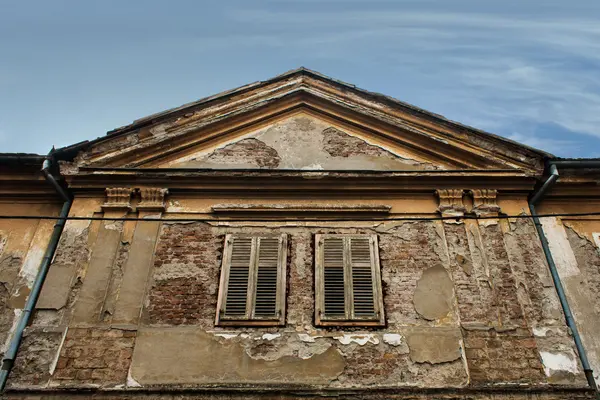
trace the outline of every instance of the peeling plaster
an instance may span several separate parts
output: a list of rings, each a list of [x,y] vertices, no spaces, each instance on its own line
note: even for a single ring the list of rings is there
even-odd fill
[[[425,270],[417,283],[413,298],[415,309],[422,317],[428,320],[434,320],[442,318],[448,315],[451,310],[454,292],[453,287],[453,283],[448,273],[442,265],[437,265]]]
[[[231,339],[239,336],[239,333],[214,333],[215,336],[224,338],[225,339]]]
[[[60,356],[61,350],[64,344],[67,334],[68,330],[68,326],[64,332],[62,336],[61,340],[57,349],[56,354],[52,362],[49,367],[49,371],[50,375],[53,375]]]
[[[580,272],[575,255],[567,237],[566,231],[560,221],[556,217],[540,218],[544,233],[548,241],[549,247],[561,278],[566,278],[572,276],[580,275]]]
[[[478,221],[479,225],[485,227],[496,225],[498,225],[499,221],[500,220],[494,219],[481,219],[479,220]]]
[[[7,236],[8,236],[5,232],[1,231],[0,232],[0,256],[2,256],[6,242],[7,242]]]
[[[92,220],[68,220],[66,225],[64,229],[64,233],[68,233],[68,239],[71,239],[65,242],[65,245],[71,245],[76,238],[81,235],[90,227]],[[67,235],[62,235],[61,238],[65,236]]]
[[[534,336],[541,337],[546,337],[548,332],[552,329],[549,327],[533,327],[532,331],[533,331]]]
[[[310,343],[314,343],[317,338],[321,338],[324,337],[319,335],[317,336],[312,336],[308,334],[304,333],[299,333],[298,336],[299,340],[300,340],[303,342]]]
[[[413,362],[420,363],[425,363],[436,364],[454,361],[460,359],[462,354],[461,347],[461,334],[459,329],[452,329],[450,330],[439,330],[439,332],[434,332],[422,330],[416,330],[407,335],[407,343],[410,350],[410,357]]]
[[[312,165],[304,166],[301,168],[299,169],[306,170],[324,170],[324,168],[319,164],[310,164]]]
[[[593,232],[592,235],[594,241],[599,250],[600,250],[600,232]]]
[[[388,148],[366,135],[357,135],[353,132],[333,126],[328,122],[307,114],[302,113],[274,123],[270,125],[238,136],[233,139],[209,148],[205,148],[166,163],[163,167],[202,167],[219,168],[235,166],[239,167],[284,168],[311,170],[344,169],[364,169],[385,170],[394,169],[413,170],[420,169],[433,170],[441,167],[430,162],[414,159],[414,155],[402,149]]]
[[[37,274],[39,266],[43,258],[45,251],[45,246],[37,246],[30,248],[24,261],[21,269],[19,275],[24,278],[25,282],[30,286],[33,282]]]
[[[128,372],[127,378],[127,382],[126,386],[129,387],[134,387],[138,388],[143,386],[139,383],[132,377],[131,372],[131,367]]]
[[[343,372],[345,364],[342,354],[329,343],[321,340],[318,345],[302,343],[293,335],[284,343],[257,342],[253,340],[220,342],[212,335],[192,327],[172,328],[146,328],[139,330],[132,359],[131,377],[143,385],[150,384],[211,384],[215,382],[230,383],[261,383],[274,382],[328,384]],[[171,365],[165,370],[164,363],[165,358],[177,359],[177,363]]]
[[[362,346],[366,344],[366,343],[379,344],[379,340],[377,335],[371,334],[360,335],[352,334],[345,334],[341,336],[335,336],[332,338],[338,340],[341,344],[347,345],[353,342],[358,344]]]
[[[263,334],[262,337],[263,340],[271,341],[282,336],[281,335],[280,333],[271,334],[267,333],[265,334]]]
[[[10,329],[7,334],[5,342],[2,347],[1,351],[2,351],[3,354],[7,350],[9,345],[20,319],[21,315],[23,311],[20,309],[14,309],[13,312],[14,312],[14,316],[11,328]]]
[[[104,225],[104,228],[107,229],[111,230],[122,231],[123,229],[123,223],[121,222],[116,222],[112,223]]]
[[[535,337],[541,338],[560,337],[564,337],[565,335],[570,336],[570,334],[566,333],[567,327],[565,326],[535,326],[531,328]]]
[[[383,335],[383,341],[388,344],[394,346],[399,346],[403,343],[404,339],[402,335],[398,334],[391,333],[387,333]]]
[[[540,354],[546,375],[551,376],[553,372],[558,371],[566,371],[575,374],[579,373],[578,362],[574,356],[570,357],[564,353],[553,353],[541,351]]]

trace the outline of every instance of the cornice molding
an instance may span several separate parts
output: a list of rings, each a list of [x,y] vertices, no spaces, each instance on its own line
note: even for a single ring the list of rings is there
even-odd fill
[[[211,207],[212,212],[218,214],[244,214],[248,213],[257,214],[276,214],[295,213],[326,214],[332,213],[337,214],[378,214],[382,215],[389,214],[392,206],[386,205],[375,205],[361,204],[353,205],[307,204],[301,205],[280,203],[282,204],[218,204]]]
[[[89,165],[116,166],[152,166],[191,148],[201,148],[215,143],[235,139],[248,129],[253,129],[288,116],[301,110],[326,119],[334,120],[342,126],[347,125],[349,129],[357,129],[389,142],[391,150],[395,146],[407,149],[425,158],[434,159],[448,166],[472,168],[507,167],[526,169],[529,173],[541,173],[542,166],[540,160],[534,165],[516,153],[502,152],[497,148],[485,148],[448,132],[438,130],[434,124],[420,125],[404,120],[400,116],[390,115],[382,109],[357,104],[353,106],[351,101],[336,101],[336,95],[324,92],[320,87],[290,89],[281,93],[271,94],[265,99],[240,104],[236,103],[234,107],[215,114],[200,112],[189,117],[182,116],[171,122],[165,122],[157,134],[146,134],[135,132],[113,138],[113,146],[109,136],[100,144],[79,156],[72,166],[65,166],[61,169],[65,175],[74,173],[73,167]],[[166,140],[170,146],[164,146]]]
[[[126,170],[112,169],[81,169],[78,175],[67,177],[69,188],[74,191],[89,190],[104,190],[107,186],[130,187],[168,187],[170,192],[179,191],[214,191],[247,192],[268,191],[281,192],[364,193],[433,192],[438,189],[454,189],[458,188],[483,189],[493,188],[507,192],[528,193],[534,189],[536,179],[524,173],[500,171],[405,171],[391,172],[369,171],[321,171],[259,170],[208,170],[130,169]]]

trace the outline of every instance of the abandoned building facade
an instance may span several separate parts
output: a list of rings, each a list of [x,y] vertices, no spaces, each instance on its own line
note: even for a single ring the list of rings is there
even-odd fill
[[[600,169],[597,160],[566,160],[448,120],[440,116],[302,68],[136,121],[101,138],[52,151],[49,155],[0,154],[2,218],[0,222],[0,341],[3,345],[2,378],[7,398],[49,399],[68,398],[236,399],[353,398],[402,399],[592,399],[600,365]]]

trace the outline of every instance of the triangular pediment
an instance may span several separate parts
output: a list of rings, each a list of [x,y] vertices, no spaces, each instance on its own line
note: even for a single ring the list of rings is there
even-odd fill
[[[318,170],[424,170],[446,169],[450,167],[437,160],[428,159],[408,149],[383,143],[381,139],[359,129],[348,129],[340,124],[335,124],[308,112],[299,111],[291,115],[258,128],[244,130],[233,138],[223,137],[223,141],[203,148],[200,146],[151,163],[158,168],[241,169],[285,169]]]
[[[375,170],[383,171],[512,169],[533,172],[540,171],[545,153],[523,146],[500,137],[449,121],[439,116],[387,97],[365,91],[301,68],[265,82],[253,84],[136,121],[130,125],[111,132],[108,136],[85,144],[72,164],[77,167],[193,169]]]

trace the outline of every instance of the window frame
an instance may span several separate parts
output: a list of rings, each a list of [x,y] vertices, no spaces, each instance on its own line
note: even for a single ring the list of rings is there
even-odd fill
[[[378,327],[385,326],[385,314],[384,310],[378,242],[378,235],[374,234],[315,234],[315,326],[355,326]],[[327,316],[323,313],[325,309],[324,276],[324,240],[330,238],[343,238],[344,295],[345,316]],[[371,270],[373,285],[373,302],[375,314],[371,316],[354,316],[353,301],[352,266],[350,253],[351,249],[351,239],[364,239],[369,238]]]
[[[286,294],[287,254],[288,249],[287,242],[287,234],[227,234],[225,238],[219,285],[216,316],[215,321],[215,326],[285,326]],[[259,256],[258,252],[260,239],[274,239],[278,239],[277,281],[276,294],[276,313],[277,317],[261,316],[254,315],[255,309]],[[226,315],[226,303],[233,246],[235,239],[251,239],[251,248],[246,305],[246,313],[243,317]]]

